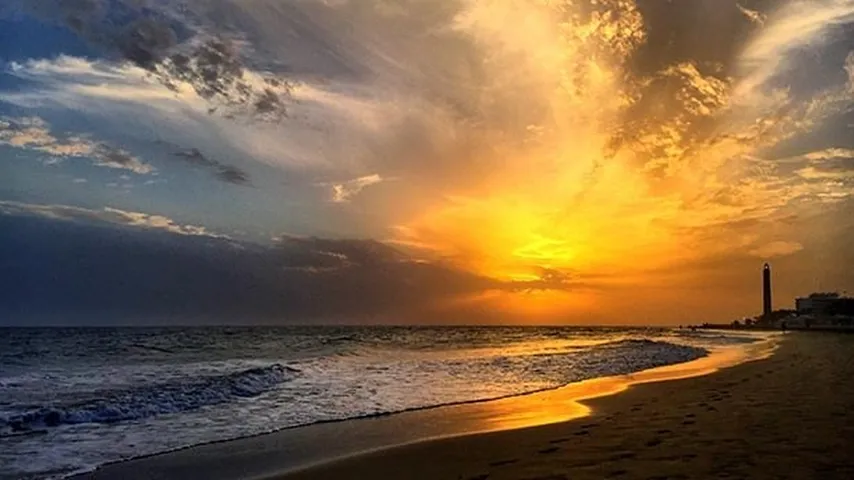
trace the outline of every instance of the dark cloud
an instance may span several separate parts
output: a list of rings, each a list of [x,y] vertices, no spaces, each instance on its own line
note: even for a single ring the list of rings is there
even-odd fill
[[[0,244],[4,253],[0,261],[6,274],[0,282],[0,318],[45,318],[59,320],[89,315],[90,321],[145,318],[167,315],[235,322],[275,319],[284,323],[339,316],[359,318],[418,308],[442,298],[491,288],[495,282],[472,274],[435,265],[409,261],[392,261],[401,257],[388,247],[373,241],[308,239],[286,241],[281,245],[266,246],[198,235],[177,235],[161,229],[129,229],[106,223],[59,220],[41,215],[0,215]]]
[[[216,172],[216,177],[225,182],[240,185],[245,185],[249,183],[249,177],[244,171],[236,167],[228,165],[220,165]]]
[[[288,266],[295,267],[304,267],[341,268],[349,266],[372,266],[413,261],[408,256],[388,245],[372,240],[334,239],[326,239],[314,237],[302,237],[284,236],[278,240],[278,251]]]
[[[122,33],[116,38],[115,46],[123,58],[147,70],[156,70],[159,63],[163,61],[165,54],[177,44],[177,36],[170,26],[152,18],[139,18],[124,28]]]
[[[10,204],[0,210],[0,265],[6,273],[0,280],[0,318],[19,321],[36,318],[58,321],[88,317],[88,323],[126,321],[167,315],[191,320],[238,323],[271,321],[293,323],[340,317],[355,320],[383,316],[400,321],[402,315],[431,307],[440,301],[492,290],[521,291],[558,288],[565,291],[575,280],[567,273],[543,271],[543,281],[505,283],[447,266],[416,260],[390,246],[374,240],[285,237],[269,246],[209,235],[200,227],[180,226],[157,216],[109,209],[94,211],[77,207]]]
[[[208,35],[198,19],[187,19],[188,11],[167,8],[151,9],[138,0],[20,0],[20,10],[65,25],[91,43],[120,58],[148,71],[166,87],[176,90],[183,84],[191,86],[196,93],[211,104],[210,113],[218,112],[229,117],[241,115],[263,121],[280,121],[286,114],[286,107],[291,88],[290,82],[275,78],[272,74],[263,74],[259,81],[263,86],[255,85],[244,65],[244,60],[228,38]]]
[[[647,40],[632,58],[632,67],[637,74],[651,74],[675,62],[689,61],[709,65],[718,65],[729,74],[735,66],[733,62],[751,34],[761,27],[738,7],[765,14],[771,12],[781,4],[781,0],[682,0],[678,1],[638,0],[637,4],[644,18]]]
[[[201,151],[195,148],[176,152],[175,156],[184,160],[191,164],[210,169],[219,180],[229,183],[240,185],[246,185],[250,183],[249,175],[241,169],[232,165],[224,164],[218,161],[205,156]]]

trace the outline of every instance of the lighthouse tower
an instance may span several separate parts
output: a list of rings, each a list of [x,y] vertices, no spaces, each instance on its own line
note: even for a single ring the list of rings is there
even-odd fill
[[[763,318],[770,318],[772,311],[771,275],[771,268],[769,264],[765,262],[763,269]]]

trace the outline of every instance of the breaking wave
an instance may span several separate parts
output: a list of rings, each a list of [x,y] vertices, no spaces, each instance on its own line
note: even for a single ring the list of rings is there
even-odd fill
[[[71,404],[45,406],[5,418],[0,417],[0,437],[36,431],[49,427],[71,424],[96,423],[111,423],[139,419],[162,414],[178,413],[233,401],[241,398],[256,397],[295,377],[300,371],[280,364],[273,364],[268,366],[249,369],[224,375],[205,377],[194,381],[186,380],[143,386],[125,390],[101,392],[98,398]]]

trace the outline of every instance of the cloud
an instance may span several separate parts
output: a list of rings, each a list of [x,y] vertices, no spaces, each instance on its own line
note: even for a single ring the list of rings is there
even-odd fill
[[[840,127],[851,104],[851,56],[843,66],[845,25],[851,18],[849,0],[790,1],[772,12],[765,1],[705,0],[670,2],[607,0],[588,2],[453,1],[387,0],[287,2],[260,0],[256,2],[190,2],[183,14],[161,1],[142,13],[129,14],[123,32],[109,31],[107,61],[65,58],[21,63],[11,70],[27,87],[4,95],[11,104],[36,109],[70,110],[134,137],[162,138],[178,146],[167,153],[233,183],[249,182],[243,169],[220,162],[232,158],[280,168],[299,211],[280,218],[311,217],[304,232],[383,237],[393,227],[392,241],[422,258],[507,284],[525,280],[557,289],[586,284],[599,273],[651,271],[675,261],[695,265],[728,249],[741,259],[782,238],[807,244],[790,218],[807,219],[831,205],[842,208],[852,190],[844,157],[828,147],[849,146]],[[93,20],[113,16],[104,8],[128,3],[116,0],[77,12],[47,13],[53,20],[79,24],[83,36],[109,28]],[[330,248],[298,268],[351,268],[349,256]],[[265,124],[243,120],[284,106],[287,114]],[[286,71],[293,84],[268,85],[269,73]],[[359,208],[331,208],[322,201],[359,202]],[[265,96],[267,88],[282,88],[282,96]],[[365,187],[384,184],[362,196]]]
[[[84,158],[90,159],[95,165],[104,167],[129,170],[137,174],[147,174],[153,172],[154,168],[124,150],[80,136],[68,136],[62,140],[52,135],[50,127],[43,119],[36,117],[26,117],[20,118],[0,117],[0,144],[44,153],[58,159],[71,157]]]
[[[854,197],[854,150],[845,148],[828,148],[776,160],[777,169],[782,170],[778,175],[777,183],[791,192],[785,195],[790,201],[815,199],[823,204],[841,201],[849,197]]]
[[[345,182],[329,184],[323,184],[330,186],[332,192],[331,201],[335,203],[347,203],[355,196],[359,194],[363,189],[369,186],[377,184],[384,180],[379,174],[373,174],[356,178]]]
[[[846,58],[844,69],[848,76],[848,89],[850,93],[854,94],[854,52],[849,52]]]
[[[287,105],[293,86],[292,82],[267,74],[248,72],[239,58],[233,43],[225,40],[214,38],[190,47],[184,52],[173,54],[151,69],[164,85],[173,90],[179,90],[182,84],[191,86],[199,96],[212,104],[211,113],[223,110],[226,116],[245,114],[257,120],[280,121],[287,115]]]
[[[760,246],[754,249],[749,252],[751,255],[765,259],[769,259],[777,257],[782,257],[792,255],[804,249],[803,245],[797,242],[787,241],[775,241]]]
[[[791,71],[797,65],[792,61],[799,57],[792,54],[799,50],[813,49],[824,44],[835,31],[835,27],[851,22],[854,17],[854,2],[847,0],[796,0],[787,3],[769,18],[765,26],[746,46],[738,59],[738,68],[742,77],[737,91],[737,95],[750,95],[757,91],[768,87],[769,82]]]
[[[191,235],[228,238],[224,236],[211,233],[203,227],[191,225],[183,225],[175,223],[172,219],[159,215],[155,215],[138,212],[134,212],[126,211],[109,207],[106,207],[102,210],[111,217],[114,222],[132,226],[165,230],[172,233],[184,235]]]
[[[243,170],[235,166],[224,164],[218,161],[205,156],[201,151],[195,148],[181,151],[174,153],[175,156],[184,160],[191,164],[200,166],[212,169],[216,177],[220,180],[229,183],[240,185],[245,185],[249,183],[249,175]]]
[[[749,9],[745,7],[738,2],[736,5],[739,11],[747,18],[752,22],[758,25],[764,25],[767,16],[756,10]]]
[[[244,115],[255,120],[278,121],[287,114],[286,108],[292,83],[269,72],[256,72],[246,68],[237,48],[237,43],[228,37],[206,35],[199,18],[191,18],[189,8],[145,8],[136,0],[120,0],[113,2],[90,0],[70,2],[63,0],[24,0],[17,5],[19,10],[65,25],[84,39],[142,70],[171,90],[192,89],[201,98],[209,103],[211,112],[220,111],[226,116]]]
[[[294,93],[295,102],[290,117],[283,123],[261,123],[230,120],[218,115],[209,115],[209,103],[186,85],[177,85],[178,90],[171,90],[151,78],[145,70],[129,64],[119,65],[66,56],[48,60],[32,60],[9,66],[8,73],[29,82],[29,88],[4,93],[4,100],[18,107],[50,113],[74,111],[77,116],[84,116],[96,125],[107,125],[141,141],[167,143],[182,151],[187,144],[206,145],[206,150],[216,149],[218,156],[227,154],[272,165],[287,170],[339,166],[348,170],[368,148],[367,140],[386,125],[386,119],[396,116],[384,105],[375,105],[373,99],[351,89],[328,84],[315,86],[301,85]],[[211,167],[221,178],[240,182],[239,167],[221,163]]]
[[[99,144],[94,150],[92,157],[97,165],[111,168],[126,169],[138,174],[145,174],[153,171],[152,167],[143,163],[137,158],[126,151],[107,146],[103,144]]]
[[[820,161],[844,158],[854,158],[854,149],[836,148],[831,148],[808,153],[802,156],[804,159],[812,161]]]
[[[302,237],[290,235],[283,235],[275,239],[276,247],[281,256],[281,261],[289,268],[306,268],[317,271],[353,267],[361,267],[383,265],[414,261],[409,256],[386,244],[373,240],[345,239],[329,239],[314,237]]]
[[[205,227],[178,223],[166,216],[129,211],[108,207],[98,210],[66,205],[44,205],[0,200],[0,213],[17,216],[24,215],[44,217],[49,219],[76,222],[94,222],[166,231],[175,234],[226,239],[230,237],[208,231]]]

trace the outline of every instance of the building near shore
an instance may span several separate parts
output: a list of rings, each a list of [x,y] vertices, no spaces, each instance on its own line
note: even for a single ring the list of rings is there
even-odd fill
[[[844,313],[840,310],[847,310],[854,299],[841,296],[839,293],[833,292],[827,293],[813,293],[806,297],[796,298],[795,303],[796,310],[799,315],[831,315],[839,313]]]

